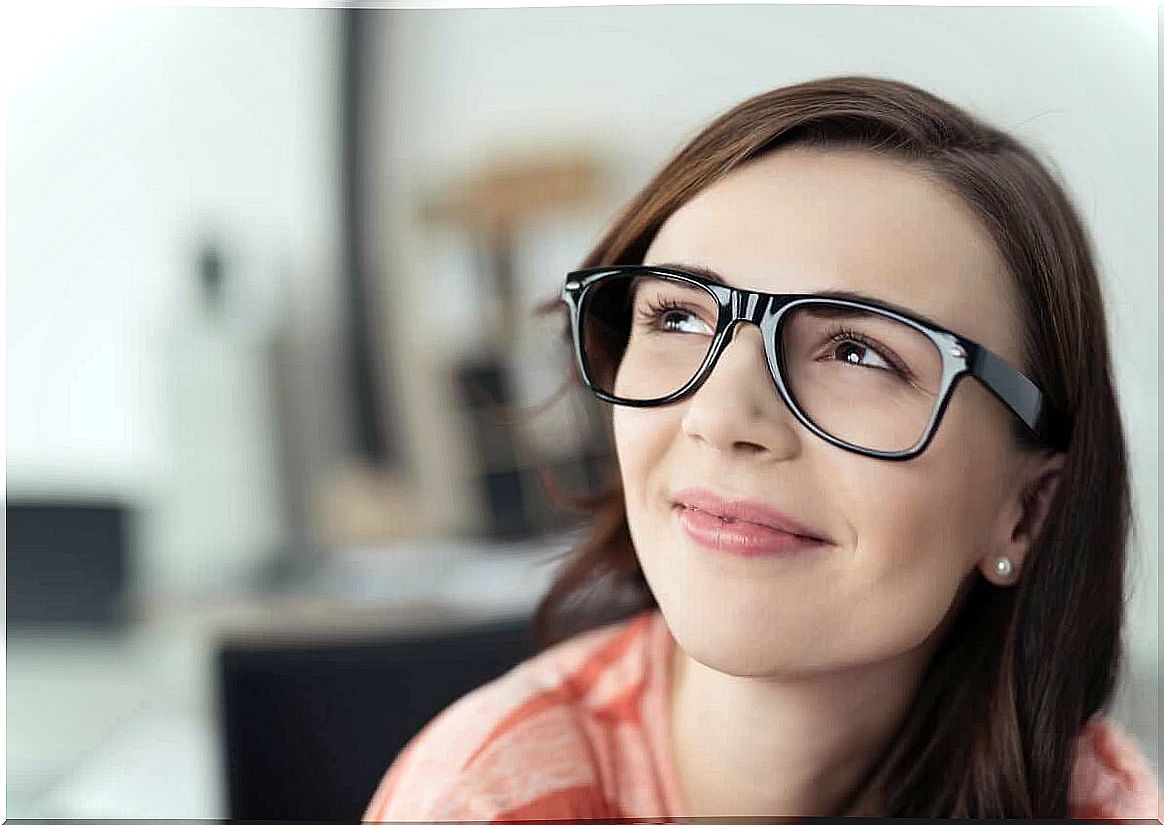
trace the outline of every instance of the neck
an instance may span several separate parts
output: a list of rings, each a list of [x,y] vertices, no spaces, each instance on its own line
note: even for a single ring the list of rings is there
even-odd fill
[[[671,703],[672,741],[676,771],[690,816],[841,816],[863,778],[886,749],[907,712],[931,651],[929,644],[894,659],[847,670],[779,678],[738,677],[716,671],[695,661],[673,644],[671,663]]]

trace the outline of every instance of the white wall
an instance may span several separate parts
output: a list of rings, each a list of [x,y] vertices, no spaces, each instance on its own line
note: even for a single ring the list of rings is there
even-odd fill
[[[1107,292],[1118,381],[1125,413],[1139,519],[1130,642],[1140,659],[1157,657],[1159,603],[1158,514],[1158,158],[1156,14],[1120,8],[991,8],[747,5],[743,6],[642,6],[394,11],[383,15],[383,136],[390,187],[384,193],[383,209],[393,217],[387,267],[409,274],[410,283],[457,282],[455,267],[431,248],[408,197],[436,180],[449,180],[499,148],[589,145],[608,153],[613,164],[605,209],[556,224],[554,245],[522,259],[526,280],[554,292],[567,268],[577,263],[615,209],[674,151],[714,115],[755,93],[799,80],[837,73],[870,73],[918,83],[990,119],[1048,155],[1073,194],[1095,238]],[[460,460],[455,427],[439,415],[445,404],[438,388],[405,380],[416,449],[436,457],[421,468],[421,497],[448,512],[448,481]],[[395,320],[397,333],[408,346],[431,346],[436,315],[416,310]]]
[[[145,576],[153,586],[191,590],[228,581],[282,540],[285,517],[278,494],[263,345],[276,303],[284,299],[295,308],[301,334],[324,336],[335,317],[338,230],[336,128],[338,121],[337,13],[307,9],[137,8],[92,12],[61,22],[61,11],[46,7],[22,20],[7,111],[7,483],[12,494],[118,495],[144,507]],[[197,243],[208,232],[223,242],[228,276],[237,282],[226,325],[216,330],[200,319],[195,288]]]

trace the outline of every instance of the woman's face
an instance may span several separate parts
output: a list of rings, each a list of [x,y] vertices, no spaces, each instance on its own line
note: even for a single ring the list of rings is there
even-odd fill
[[[770,377],[758,328],[743,324],[701,390],[682,402],[657,409],[613,408],[613,424],[630,530],[645,576],[675,637],[688,655],[714,669],[737,675],[790,675],[875,663],[918,649],[933,637],[963,584],[978,566],[987,574],[1012,533],[1019,455],[1009,436],[1011,413],[976,380],[960,381],[933,441],[918,458],[902,462],[878,460],[838,449],[806,430],[786,407]],[[707,267],[733,286],[772,293],[808,293],[831,288],[862,292],[919,312],[980,343],[1018,367],[1021,335],[1010,278],[987,232],[958,198],[919,173],[870,153],[785,148],[741,167],[691,200],[665,223],[645,256],[644,264]],[[695,542],[684,529],[675,495],[699,487],[729,500],[758,500],[829,537],[832,542],[792,555],[742,557],[718,552]]]

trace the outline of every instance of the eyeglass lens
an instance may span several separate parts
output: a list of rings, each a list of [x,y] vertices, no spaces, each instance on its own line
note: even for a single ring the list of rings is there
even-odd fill
[[[857,447],[881,451],[904,451],[915,445],[923,435],[940,395],[943,358],[931,339],[913,326],[871,310],[819,303],[794,306],[783,318],[775,348],[788,392],[804,416],[829,435]],[[580,326],[581,353],[590,383],[618,400],[651,401],[664,398],[687,386],[707,360],[717,326],[719,307],[713,295],[700,287],[654,275],[637,273],[608,278],[592,287],[584,302]]]

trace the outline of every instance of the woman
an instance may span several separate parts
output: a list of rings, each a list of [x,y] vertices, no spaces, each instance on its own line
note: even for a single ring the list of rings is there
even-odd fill
[[[619,479],[608,495],[594,499],[594,526],[538,609],[544,630],[568,620],[574,600],[596,592],[631,601],[633,615],[560,637],[540,655],[446,709],[394,761],[367,810],[366,819],[510,819],[721,815],[1156,818],[1159,794],[1153,770],[1134,742],[1105,716],[1118,672],[1130,510],[1127,459],[1113,384],[1100,286],[1084,228],[1064,193],[1030,151],[1002,132],[916,87],[874,78],[840,76],[755,96],[721,116],[678,153],[622,212],[563,290],[580,377],[611,409]]]

